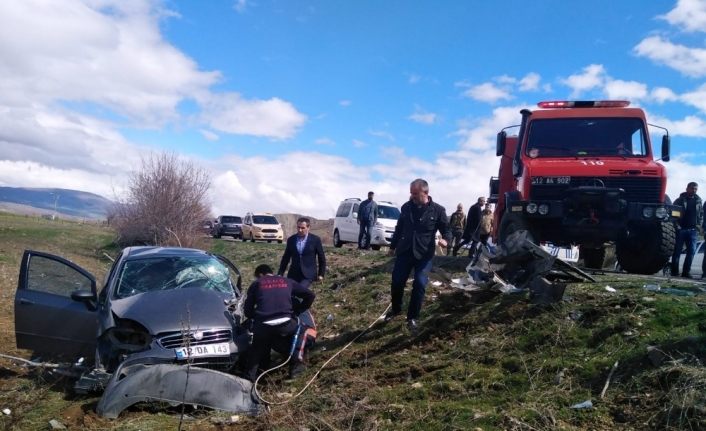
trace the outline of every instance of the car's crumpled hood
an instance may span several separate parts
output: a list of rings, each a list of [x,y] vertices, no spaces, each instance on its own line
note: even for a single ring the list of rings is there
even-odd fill
[[[232,327],[232,320],[224,303],[224,299],[231,299],[228,294],[197,288],[187,288],[148,292],[121,299],[113,299],[111,306],[113,312],[119,319],[130,319],[140,323],[152,334],[157,334],[172,331],[179,331],[186,327],[192,330],[204,330],[212,328]]]

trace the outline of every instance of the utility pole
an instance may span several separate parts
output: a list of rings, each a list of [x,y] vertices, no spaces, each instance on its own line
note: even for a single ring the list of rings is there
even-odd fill
[[[57,209],[58,201],[60,197],[60,194],[58,193],[50,192],[51,195],[54,195],[54,212],[52,216],[52,218],[54,221],[57,217]]]

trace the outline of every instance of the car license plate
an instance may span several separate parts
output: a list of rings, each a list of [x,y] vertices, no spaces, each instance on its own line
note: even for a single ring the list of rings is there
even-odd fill
[[[264,236],[267,238],[273,238],[276,236],[273,234],[265,234]]]
[[[175,348],[176,358],[179,359],[185,359],[197,357],[225,356],[230,355],[230,348],[228,343],[220,343],[216,344],[195,345],[188,347]]]

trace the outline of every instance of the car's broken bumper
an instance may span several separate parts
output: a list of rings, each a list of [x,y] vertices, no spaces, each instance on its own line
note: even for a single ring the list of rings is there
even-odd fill
[[[136,363],[129,365],[123,365],[111,378],[97,406],[97,412],[101,417],[116,418],[125,409],[138,402],[165,402],[172,405],[189,404],[231,412],[256,414],[260,406],[251,395],[252,384],[250,381],[228,374],[217,371],[199,367],[175,364],[154,364]]]

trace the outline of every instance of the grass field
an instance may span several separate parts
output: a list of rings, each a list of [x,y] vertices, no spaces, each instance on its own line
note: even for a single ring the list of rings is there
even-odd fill
[[[706,429],[706,374],[703,365],[706,355],[706,297],[700,293],[702,285],[616,274],[597,275],[598,283],[568,285],[564,301],[551,307],[535,307],[522,295],[471,295],[448,287],[448,279],[462,274],[468,259],[437,257],[432,278],[442,284],[428,287],[419,333],[409,334],[402,319],[377,325],[328,365],[305,393],[284,406],[275,406],[258,417],[241,417],[237,423],[225,425],[230,414],[191,409],[182,429],[201,430],[453,430],[521,430]],[[387,306],[392,259],[381,253],[343,249],[326,248],[330,271],[325,281],[314,285],[317,297],[314,307],[319,326],[319,338],[305,375],[287,383],[279,373],[266,380],[261,390],[267,398],[283,401],[299,390],[326,360],[375,320]],[[148,430],[178,429],[180,410],[147,405],[126,411],[114,421],[98,418],[93,411],[98,398],[76,396],[71,392],[72,382],[63,377],[30,370],[3,358],[0,362],[0,409],[11,409],[11,415],[0,415],[0,425],[6,430],[48,429],[48,421],[57,419],[70,429]],[[13,329],[13,300],[22,251],[28,248],[60,254],[92,271],[101,281],[111,261],[105,256],[117,254],[108,227],[46,220],[0,213],[0,294],[2,298],[0,318],[1,353],[29,357],[29,352],[16,351]],[[203,248],[226,255],[242,269],[245,287],[252,281],[253,267],[262,262],[277,267],[284,245],[203,238]],[[642,285],[656,282],[675,291],[665,294],[646,291]],[[618,362],[604,396],[600,397],[614,362]],[[576,410],[570,406],[591,400],[593,408]],[[618,292],[606,291],[608,284]],[[656,348],[648,355],[648,346]]]

